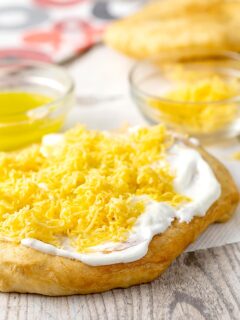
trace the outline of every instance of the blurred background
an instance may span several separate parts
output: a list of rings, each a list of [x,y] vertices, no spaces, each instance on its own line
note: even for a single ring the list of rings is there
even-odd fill
[[[0,5],[0,57],[13,56],[37,59],[59,63],[63,63],[74,57],[91,46],[100,41],[102,33],[108,24],[113,20],[123,17],[132,13],[142,6],[145,0],[113,0],[109,1],[79,0],[1,0]]]

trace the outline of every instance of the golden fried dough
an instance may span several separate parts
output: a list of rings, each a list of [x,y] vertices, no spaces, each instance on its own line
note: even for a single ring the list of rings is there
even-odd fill
[[[159,276],[170,264],[176,257],[206,229],[209,224],[216,222],[223,222],[229,219],[234,211],[239,199],[238,192],[232,179],[225,167],[211,156],[201,149],[199,151],[211,167],[222,187],[222,192],[221,196],[212,206],[204,217],[196,217],[189,223],[180,223],[176,221],[163,234],[155,236],[151,242],[149,248],[147,255],[140,260],[130,263],[93,267],[74,260],[61,257],[48,255],[23,246],[14,244],[9,242],[0,241],[0,291],[7,292],[27,292],[55,296],[64,295],[94,293],[103,291],[118,287],[129,287],[129,286],[150,281]]]
[[[191,0],[170,0],[157,2],[144,7],[140,12],[121,21],[113,23],[107,30],[105,36],[105,40],[108,45],[123,53],[132,57],[140,59],[157,56],[163,59],[183,59],[206,56],[210,56],[220,50],[240,50],[240,37],[237,31],[240,26],[240,21],[238,13],[240,12],[240,1],[235,1],[217,0],[211,1],[199,0],[195,1]]]

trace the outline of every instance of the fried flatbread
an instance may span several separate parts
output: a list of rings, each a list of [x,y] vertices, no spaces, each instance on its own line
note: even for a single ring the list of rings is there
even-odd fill
[[[107,30],[105,36],[106,43],[111,47],[131,57],[140,59],[158,56],[163,59],[171,60],[180,59],[187,59],[197,57],[207,57],[216,54],[216,51],[229,50],[240,50],[240,37],[237,31],[240,26],[240,20],[238,14],[240,11],[240,1],[223,1],[217,0],[211,1],[199,0],[195,1],[191,0],[172,0],[156,2],[145,7],[139,12],[123,20],[113,23]]]
[[[191,243],[212,223],[217,222],[223,222],[229,219],[232,215],[235,209],[239,199],[238,192],[234,183],[230,175],[224,166],[202,149],[198,148],[198,150],[211,167],[214,172],[216,177],[221,185],[222,191],[220,198],[213,204],[204,217],[196,217],[189,223],[181,223],[177,220],[163,233],[154,237],[151,242],[147,254],[141,259],[131,263],[123,263],[105,266],[92,267],[81,262],[62,257],[49,255],[14,243],[1,241],[0,244],[0,291],[7,292],[35,293],[52,296],[79,294],[84,294],[104,291],[118,287],[126,288],[132,285],[149,282],[159,276],[171,263]]]

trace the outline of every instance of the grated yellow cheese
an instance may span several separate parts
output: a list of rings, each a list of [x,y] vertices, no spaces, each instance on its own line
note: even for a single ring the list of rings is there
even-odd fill
[[[1,238],[18,242],[24,238],[31,237],[57,246],[61,245],[61,239],[68,237],[77,251],[86,252],[91,247],[109,241],[124,241],[137,218],[144,210],[144,201],[134,201],[135,196],[146,195],[158,201],[165,201],[175,206],[188,199],[176,193],[173,187],[173,177],[170,172],[165,155],[166,150],[173,142],[173,138],[166,131],[162,125],[154,127],[141,129],[137,132],[129,134],[108,134],[95,131],[89,131],[82,127],[77,127],[67,132],[62,143],[47,147],[47,153],[42,151],[44,146],[34,145],[17,152],[0,154],[0,234]],[[165,163],[161,167],[153,166],[158,161]]]
[[[181,128],[189,133],[210,133],[225,127],[233,121],[237,114],[237,103],[224,101],[224,100],[229,99],[237,95],[239,91],[239,83],[235,80],[227,82],[219,76],[215,75],[200,79],[187,78],[185,82],[180,83],[176,88],[166,94],[164,98],[172,102],[153,99],[149,99],[148,104],[160,112],[159,114],[160,120],[173,126]],[[218,102],[223,101],[220,103],[211,103],[214,102]]]

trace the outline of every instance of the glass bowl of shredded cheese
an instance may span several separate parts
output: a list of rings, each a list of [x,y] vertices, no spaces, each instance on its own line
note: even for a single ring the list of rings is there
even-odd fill
[[[196,137],[203,142],[214,142],[216,139],[234,137],[240,133],[240,56],[235,53],[225,52],[223,53],[217,53],[211,60],[177,61],[173,63],[168,63],[154,59],[143,61],[136,64],[131,71],[129,77],[132,95],[143,115],[152,123],[165,123],[169,128],[181,133]]]
[[[21,59],[0,59],[0,151],[14,150],[22,147],[28,144],[39,141],[43,135],[57,131],[61,128],[68,113],[74,102],[74,86],[71,77],[60,67],[43,62]]]

